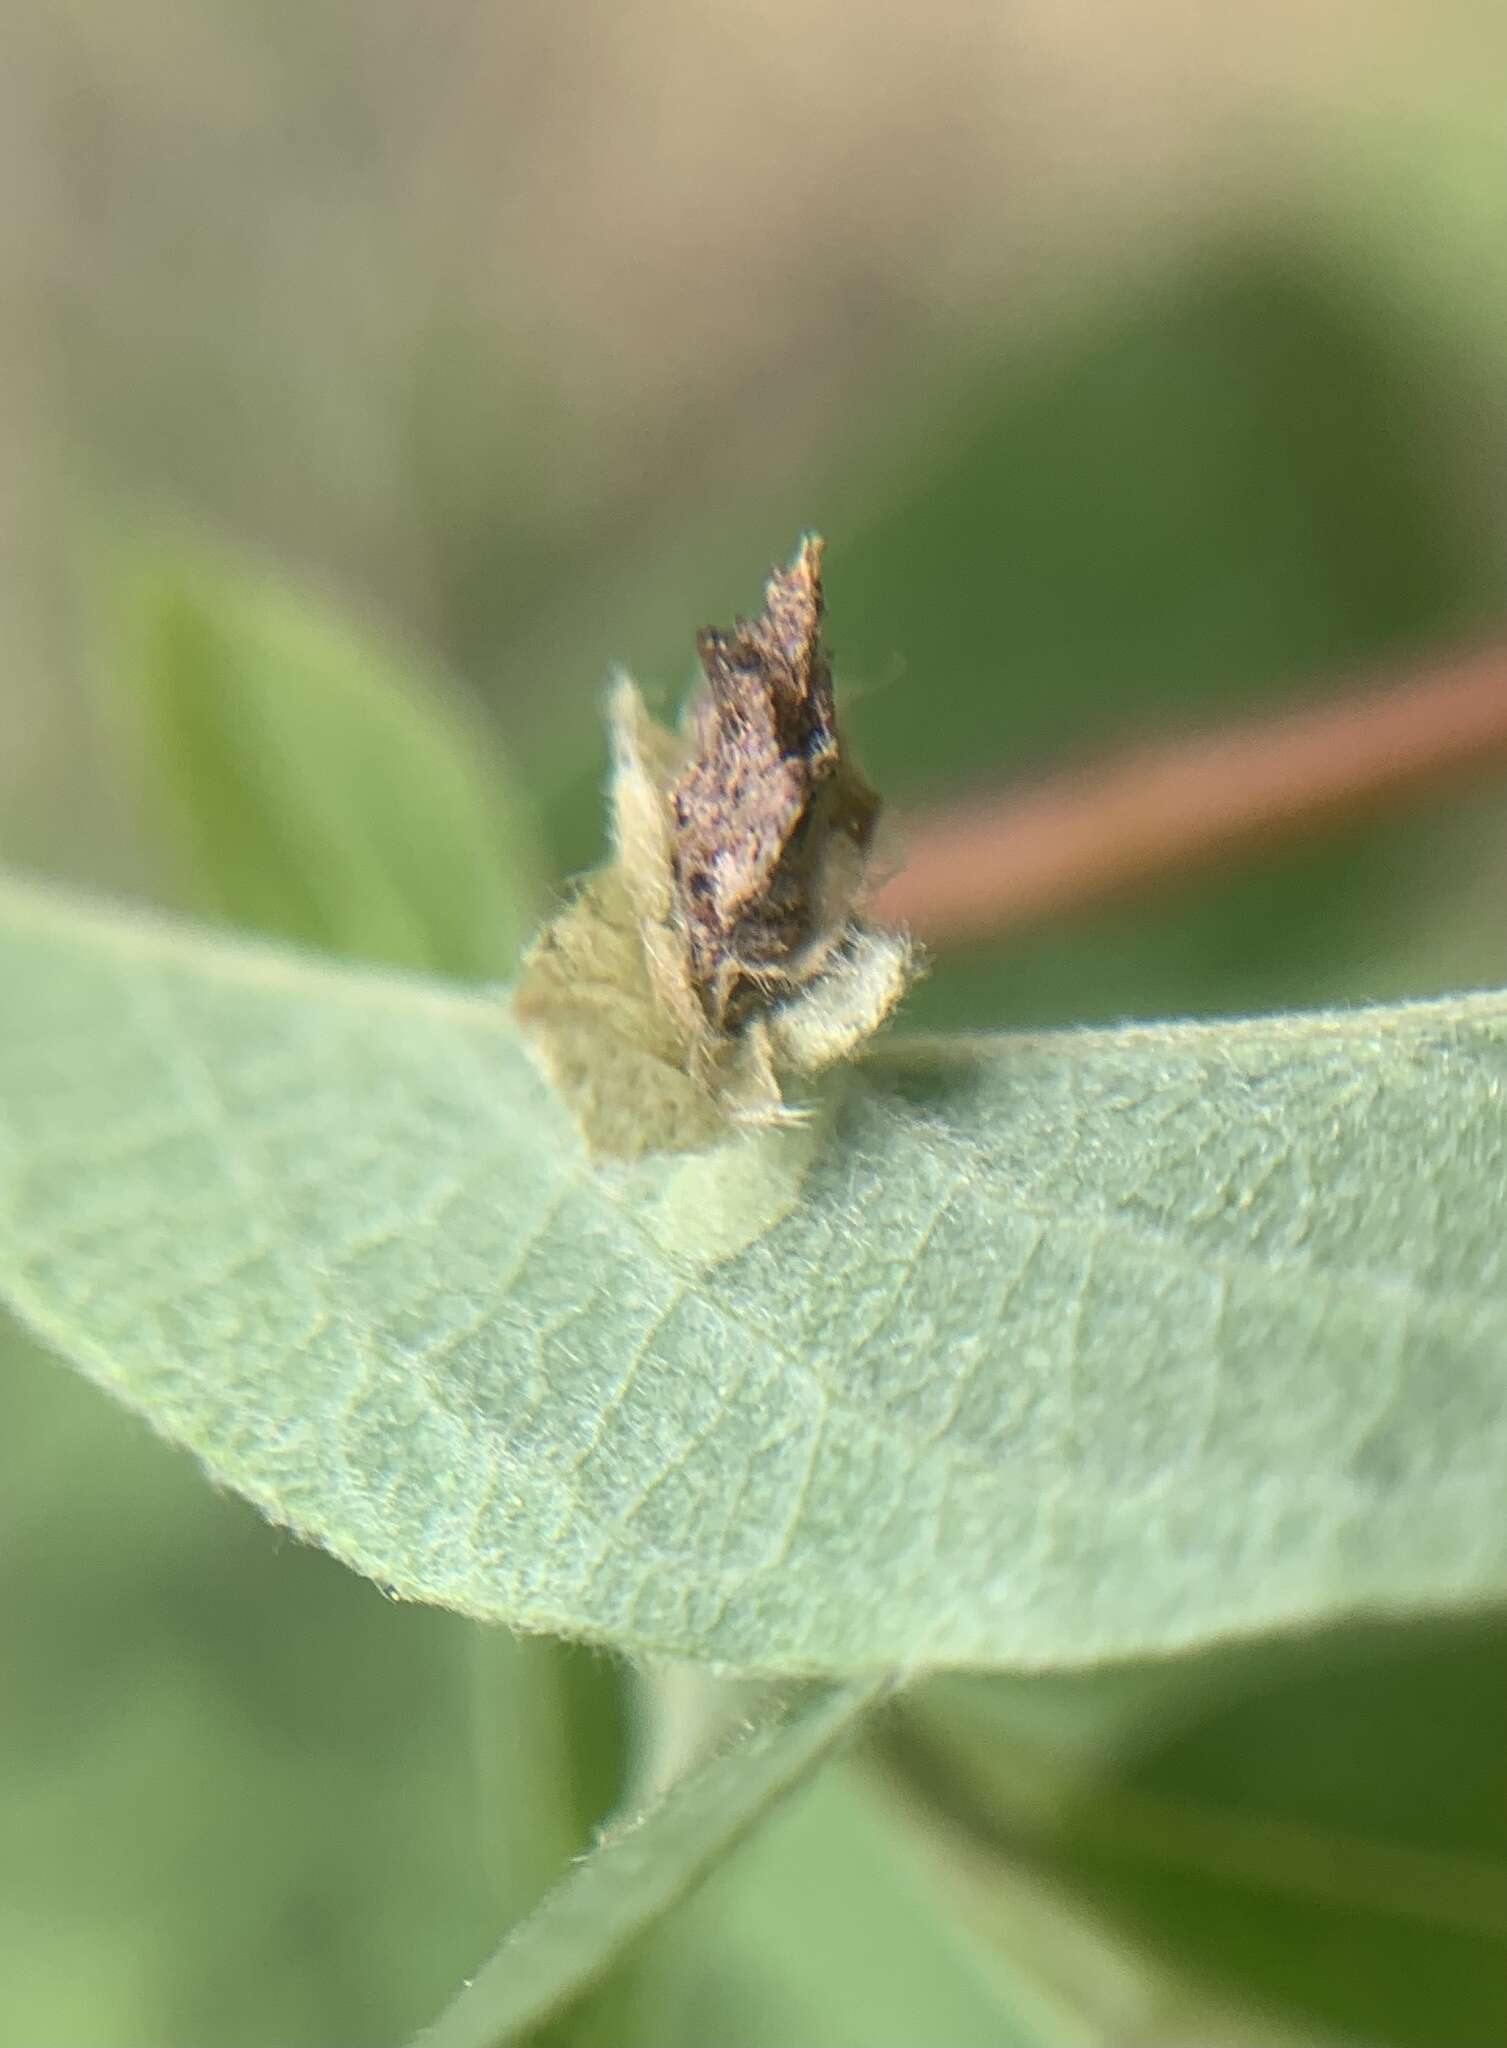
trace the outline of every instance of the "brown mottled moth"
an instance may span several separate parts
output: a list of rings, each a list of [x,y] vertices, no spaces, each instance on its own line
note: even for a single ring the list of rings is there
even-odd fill
[[[866,926],[857,915],[880,802],[846,754],[837,722],[831,665],[822,641],[821,541],[806,538],[788,568],[772,573],[759,617],[697,636],[703,678],[677,736],[653,722],[631,680],[620,680],[611,702],[615,862],[594,877],[529,950],[519,991],[518,1012],[538,1059],[570,1104],[593,1151],[606,1157],[698,1148],[743,1127],[789,1120],[778,1075],[817,1072],[856,1050],[890,1013],[915,969],[906,937]]]

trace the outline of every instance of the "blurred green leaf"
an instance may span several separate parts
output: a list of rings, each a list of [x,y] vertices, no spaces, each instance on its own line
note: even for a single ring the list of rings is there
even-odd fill
[[[826,1769],[718,1874],[691,1910],[681,1940],[687,2007],[677,2031],[658,2036],[691,2044],[713,2040],[729,2048],[915,2048],[918,2043],[945,2043],[947,2048],[995,2048],[1082,2038],[1066,2003],[1045,1996],[1029,1969],[1007,1972],[987,1961],[931,1872],[916,1862],[874,1801],[859,1768],[838,1763]]]
[[[1446,456],[1448,408],[1407,337],[1376,316],[1347,273],[1311,241],[1254,228],[1223,234],[1152,288],[1099,301],[1034,354],[1016,354],[958,392],[952,418],[929,416],[926,440],[846,542],[834,526],[827,570],[834,634],[844,671],[863,684],[900,676],[859,701],[867,765],[897,797],[994,763],[1017,775],[1094,733],[1104,744],[1157,718],[1180,724],[1229,707],[1289,699],[1316,672],[1374,661],[1397,643],[1459,627],[1498,603],[1488,544],[1473,533]]]
[[[476,1628],[472,1634],[472,1693],[482,1855],[492,1869],[500,1922],[506,1926],[532,1908],[619,1800],[626,1745],[625,1714],[616,1664],[596,1651],[541,1636],[520,1638],[497,1628]]]
[[[332,2042],[390,2042],[434,2012],[499,1925],[477,1841],[465,1678],[468,1625],[436,1610],[394,1604],[319,1553],[287,1543],[114,1406],[0,1325],[0,1553],[0,1726],[0,1840],[0,2041],[147,2048],[207,2041],[221,2048],[328,2048]]]
[[[1169,1665],[1045,1681],[940,1680],[913,1705],[923,1747],[909,1759],[922,1783],[975,1842],[993,1842],[1007,1869],[1026,1863],[1172,1967],[1232,1998],[1337,2039],[1469,2047],[1501,2038],[1507,2022],[1507,1751],[1502,1738],[1507,1686],[1507,1626],[1494,1617],[1359,1628]]]
[[[483,733],[400,655],[356,631],[332,609],[190,548],[166,544],[129,553],[119,583],[105,668],[110,686],[107,708],[122,733],[122,750],[144,781],[147,826],[167,840],[186,903],[232,923],[374,962],[484,979],[506,974],[538,914],[540,887],[532,824]]]
[[[577,2007],[544,2037],[572,2048],[695,2048],[710,2040],[725,2048],[831,2048],[945,2041],[949,2047],[1054,2038],[1043,2016],[1069,2007],[1042,1996],[1033,1968],[1000,1969],[992,1950],[981,1950],[951,1910],[956,1902],[914,1858],[908,1840],[875,1798],[872,1775],[856,1760],[827,1765],[711,1874],[709,1881],[633,1951],[634,1979],[625,1988],[620,1968],[588,2012]],[[645,1675],[656,1701],[654,1720],[666,1736],[646,1758],[646,1803],[767,1716],[771,1688],[762,1682],[717,1679],[702,1665],[653,1666]]]
[[[520,2039],[573,2001],[661,1920],[760,1819],[846,1737],[886,1689],[880,1682],[808,1690],[771,1709],[762,1723],[745,1728],[732,1746],[695,1768],[643,1816],[617,1822],[530,1919],[519,1925],[424,2038],[425,2048],[488,2048]]]
[[[91,911],[15,884],[0,899],[0,1147],[7,1215],[0,1280],[36,1331],[266,1510],[401,1592],[513,1623],[764,1670],[843,1673],[893,1664],[1075,1665],[1370,1608],[1473,1602],[1507,1586],[1507,1529],[1499,1510],[1506,1314],[1500,1264],[1507,999],[1056,1038],[899,1044],[837,1080],[812,1123],[696,1156],[593,1174],[500,1003]]]
[[[1355,263],[1290,230],[1228,224],[1191,260],[1130,291],[1095,301],[1037,348],[1017,348],[977,368],[946,405],[927,388],[924,434],[881,475],[800,516],[826,530],[832,631],[860,758],[897,813],[963,791],[1025,787],[1046,768],[1342,686],[1498,619],[1502,584],[1495,520],[1482,514],[1464,459],[1478,434],[1479,399],[1457,391],[1458,364],[1440,338],[1392,320],[1358,283]],[[1430,817],[1393,815],[1070,924],[943,956],[914,1001],[927,1026],[1029,1024],[1242,1010],[1421,990],[1392,970],[1386,938],[1401,905],[1435,906],[1452,868]],[[1481,948],[1499,978],[1500,949],[1483,921]]]

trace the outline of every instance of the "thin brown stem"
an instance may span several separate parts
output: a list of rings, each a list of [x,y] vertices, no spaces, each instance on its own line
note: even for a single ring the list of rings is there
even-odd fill
[[[939,946],[989,938],[1078,913],[1256,850],[1288,844],[1321,829],[1507,770],[1507,643],[1439,660],[1391,686],[1135,751],[1108,762],[1065,771],[1029,789],[961,805],[901,823],[907,865],[878,892],[874,910]]]

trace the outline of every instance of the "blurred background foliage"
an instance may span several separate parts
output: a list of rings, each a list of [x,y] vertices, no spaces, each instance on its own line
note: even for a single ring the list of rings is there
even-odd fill
[[[1507,548],[1507,196],[1501,123],[1507,19],[1456,0],[1225,9],[1044,0],[695,8],[667,0],[517,5],[43,0],[6,23],[0,100],[0,852],[78,883],[140,893],[337,950],[485,977],[504,973],[520,928],[600,847],[601,685],[617,660],[668,702],[688,679],[694,628],[754,607],[764,571],[809,526],[828,534],[832,631],[863,762],[901,813],[1133,740],[1279,704],[1501,626]],[[0,2039],[113,2048],[396,2040],[426,2017],[582,1840],[644,1747],[641,1691],[603,1658],[476,1639],[454,1618],[406,1609],[264,1526],[15,1337],[0,1390]],[[1397,1629],[1073,1683],[952,1681],[924,1693],[870,1775],[845,1768],[790,1809],[577,2024],[571,2039],[854,2043],[1180,2037],[1196,1995],[1308,2038],[1480,2041],[1507,2036],[1507,1651],[1491,1618],[1441,1634]],[[1382,996],[1507,980],[1507,822],[1491,793],[1429,807],[1028,939],[940,958],[913,1007],[928,1025],[1060,1022]]]

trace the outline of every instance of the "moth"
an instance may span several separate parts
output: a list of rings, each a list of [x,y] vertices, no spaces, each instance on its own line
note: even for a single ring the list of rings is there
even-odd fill
[[[823,644],[822,541],[808,536],[788,568],[771,574],[761,615],[726,632],[706,628],[696,639],[704,683],[690,713],[691,757],[671,789],[674,885],[688,939],[691,978],[711,1029],[724,1035],[820,974],[842,937],[855,901],[880,808],[878,797],[848,760],[837,725],[831,664]]]
[[[805,1111],[786,1100],[782,1077],[816,1073],[853,1053],[891,1013],[916,969],[907,936],[867,925],[860,911],[880,801],[850,761],[838,725],[830,660],[823,644],[822,541],[808,536],[786,568],[772,571],[758,617],[697,636],[702,679],[677,732],[652,719],[634,683],[621,677],[610,699],[614,858],[544,930],[525,956],[515,1007],[534,1055],[572,1110],[592,1152],[603,1158],[700,1149],[748,1128],[800,1120]]]

